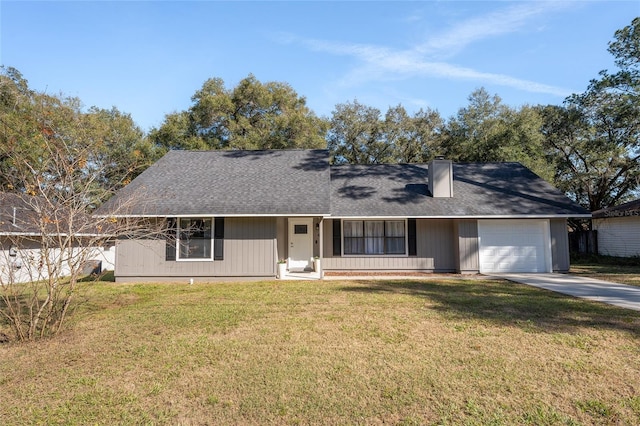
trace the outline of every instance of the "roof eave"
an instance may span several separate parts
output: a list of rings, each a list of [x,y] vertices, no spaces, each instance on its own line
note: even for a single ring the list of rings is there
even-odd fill
[[[338,219],[351,218],[374,218],[378,219],[395,218],[406,218],[408,217],[418,219],[543,219],[566,218],[591,218],[591,214],[557,214],[551,215],[547,214],[529,215],[399,215],[395,216],[385,215],[374,216],[370,215],[365,215],[351,214],[349,215],[332,215],[329,217]]]
[[[334,218],[338,219],[347,218],[405,218],[409,217],[419,219],[541,219],[564,218],[592,218],[591,214],[540,214],[518,215],[381,215],[359,214],[336,214],[316,213],[288,213],[266,214],[222,214],[210,213],[188,214],[142,214],[136,215],[132,214],[126,215],[97,215],[94,217],[103,218],[114,218],[118,219],[133,218],[156,218],[175,217],[179,218],[206,217],[313,217]]]
[[[117,219],[134,218],[164,218],[168,217],[177,218],[210,217],[330,217],[331,215],[327,213],[312,212],[306,213],[285,213],[263,214],[257,214],[247,213],[239,214],[217,213],[212,213],[208,212],[206,213],[174,214],[171,213],[167,214],[137,214],[115,215],[93,215],[97,218],[113,218]]]
[[[51,236],[58,236],[65,237],[69,236],[76,237],[97,237],[106,238],[115,237],[115,234],[89,233],[79,233],[75,234],[61,233],[48,233],[44,235]],[[42,236],[43,234],[39,232],[0,232],[0,236],[9,237],[38,237]]]

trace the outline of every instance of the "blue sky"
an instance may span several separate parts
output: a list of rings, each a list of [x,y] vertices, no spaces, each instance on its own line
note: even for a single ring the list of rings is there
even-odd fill
[[[251,73],[261,82],[274,81],[287,82],[317,115],[329,117],[337,104],[354,101],[386,111],[389,107],[401,104],[411,113],[426,107],[438,110],[445,119],[467,105],[468,94],[482,86],[514,107],[526,104],[559,104],[571,93],[583,91],[600,70],[615,67],[606,47],[616,30],[630,24],[633,18],[640,15],[640,1],[523,1],[325,2],[115,1],[0,1],[0,63],[20,70],[32,89],[81,98],[85,106],[115,107],[129,114],[145,130],[161,124],[166,113],[188,109],[191,97],[208,78],[220,77],[230,89]]]

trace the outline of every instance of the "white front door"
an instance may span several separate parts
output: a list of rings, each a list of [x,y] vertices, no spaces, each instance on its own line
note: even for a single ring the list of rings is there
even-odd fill
[[[288,221],[289,225],[288,234],[289,234],[288,267],[290,271],[300,271],[312,269],[313,267],[311,258],[313,257],[313,218],[290,218]]]

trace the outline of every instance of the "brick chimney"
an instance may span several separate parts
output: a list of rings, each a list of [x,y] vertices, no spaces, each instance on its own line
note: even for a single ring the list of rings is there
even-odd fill
[[[429,190],[434,198],[449,198],[453,197],[453,174],[452,161],[443,159],[442,157],[437,157],[428,164],[428,184]]]

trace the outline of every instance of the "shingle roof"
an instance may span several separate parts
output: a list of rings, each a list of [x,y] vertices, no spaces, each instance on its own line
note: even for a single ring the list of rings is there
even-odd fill
[[[593,218],[623,217],[636,217],[640,216],[640,198],[620,205],[599,210],[593,212]]]
[[[77,211],[46,199],[42,197],[23,194],[7,193],[0,193],[0,235],[39,235],[44,232],[50,235],[72,235],[80,236],[107,234],[105,230],[99,228],[91,217],[83,212]]]
[[[327,150],[257,150],[253,151],[171,151],[139,176],[95,213],[99,214],[164,216],[177,215],[321,215],[329,214],[329,154]]]
[[[463,163],[454,165],[453,198],[432,198],[428,188],[428,166],[413,164],[375,165],[353,165],[335,166],[331,168],[331,215],[339,217],[355,216],[402,217],[467,217],[588,216],[589,212],[573,202],[562,193],[519,163]]]
[[[139,176],[95,213],[99,215],[164,216],[229,215],[309,215],[401,217],[464,217],[589,216],[589,212],[571,201],[566,196],[519,163],[478,163],[454,164],[453,198],[432,198],[428,189],[428,166],[415,164],[329,166],[328,150],[265,150],[261,151],[171,151]]]
[[[0,193],[0,234],[27,233],[36,233],[40,231],[32,208],[27,201],[28,199],[20,195],[11,193]]]

